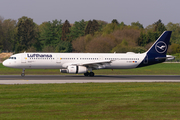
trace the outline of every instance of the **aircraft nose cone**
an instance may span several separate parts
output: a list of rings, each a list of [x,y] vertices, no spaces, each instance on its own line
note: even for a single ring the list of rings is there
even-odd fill
[[[7,64],[7,60],[5,60],[5,62],[4,60],[2,64],[5,66],[9,65]]]

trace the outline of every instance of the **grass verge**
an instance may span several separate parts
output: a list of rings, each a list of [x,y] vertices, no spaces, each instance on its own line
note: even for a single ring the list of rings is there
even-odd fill
[[[45,84],[23,85],[0,85],[0,119],[15,119],[24,120],[41,119],[45,120],[52,119],[180,119],[180,91],[180,83],[88,83],[80,84],[75,83],[73,84]]]

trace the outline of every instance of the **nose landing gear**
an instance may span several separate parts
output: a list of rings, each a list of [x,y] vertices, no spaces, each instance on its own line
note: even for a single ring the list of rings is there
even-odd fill
[[[22,77],[26,76],[25,75],[25,69],[23,67],[23,70],[21,74]]]

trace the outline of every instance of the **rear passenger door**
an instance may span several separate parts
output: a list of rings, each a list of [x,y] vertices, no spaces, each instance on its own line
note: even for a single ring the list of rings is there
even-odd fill
[[[61,59],[60,55],[56,55],[56,63],[61,63]]]

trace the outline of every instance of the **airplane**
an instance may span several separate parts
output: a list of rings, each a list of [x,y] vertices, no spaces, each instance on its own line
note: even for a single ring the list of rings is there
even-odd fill
[[[25,69],[60,69],[60,72],[63,73],[77,74],[80,73],[84,74],[84,76],[94,76],[94,72],[92,72],[93,70],[104,69],[126,69],[137,68],[151,65],[164,62],[168,60],[173,60],[175,57],[171,55],[166,55],[172,31],[164,31],[162,34],[154,43],[149,49],[149,50],[144,53],[135,53],[131,52],[123,53],[27,53],[25,52],[12,55],[9,59],[5,60],[3,63],[4,66],[14,68],[18,68],[22,69],[22,73],[21,76],[24,77],[25,75]]]

